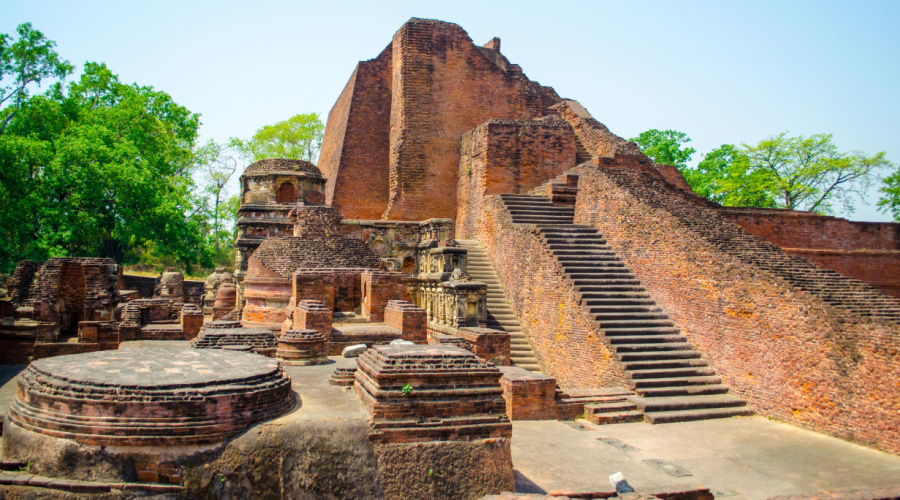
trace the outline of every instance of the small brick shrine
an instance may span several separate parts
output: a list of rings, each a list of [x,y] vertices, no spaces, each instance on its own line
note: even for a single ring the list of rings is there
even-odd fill
[[[480,359],[471,352],[452,346],[388,345],[371,348],[361,355],[356,373],[356,390],[372,417],[373,432],[369,438],[375,442],[390,443],[465,440],[511,437],[512,427],[508,418],[499,381],[501,374],[497,367]]]

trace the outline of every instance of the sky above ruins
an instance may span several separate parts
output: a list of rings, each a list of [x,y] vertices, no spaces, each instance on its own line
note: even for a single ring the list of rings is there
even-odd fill
[[[324,120],[359,60],[373,59],[390,41],[395,31],[410,17],[433,18],[460,24],[478,45],[499,36],[503,54],[533,80],[554,87],[561,96],[577,100],[615,133],[628,139],[649,128],[681,130],[693,138],[694,164],[708,151],[724,143],[754,143],[785,130],[796,134],[832,133],[841,150],[886,151],[889,159],[900,164],[900,93],[896,90],[900,69],[900,2],[769,1],[515,2],[358,2],[336,1],[302,4],[298,2],[179,1],[157,0],[152,2],[1,0],[0,32],[13,33],[17,24],[27,21],[57,43],[58,52],[81,69],[86,61],[104,61],[124,82],[150,85],[170,93],[177,102],[202,115],[202,138],[249,137],[258,128],[302,112],[318,111]],[[875,192],[868,206],[861,206],[850,218],[857,220],[890,220],[874,210]]]

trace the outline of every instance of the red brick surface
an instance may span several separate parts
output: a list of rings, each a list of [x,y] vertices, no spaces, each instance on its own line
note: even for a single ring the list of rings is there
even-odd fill
[[[375,60],[360,62],[330,114],[319,165],[327,179],[327,199],[349,218],[378,219],[383,214],[393,220],[420,220],[432,217],[455,217],[460,136],[490,118],[528,119],[545,115],[547,107],[559,101],[554,91],[529,80],[518,66],[510,63],[496,50],[476,46],[461,27],[448,23],[414,18],[403,25],[395,35],[391,44]]]
[[[456,223],[457,233],[464,237],[476,233],[484,196],[505,193],[523,193],[554,178],[575,165],[575,139],[571,126],[559,117],[551,116],[540,120],[501,120],[493,119],[480,125],[462,137],[458,174],[458,207]]]
[[[513,226],[509,216],[497,196],[485,198],[484,211],[477,238],[484,246],[503,285],[505,293],[521,324],[545,373],[556,378],[563,388],[589,388],[626,385],[626,378],[606,340],[586,310],[581,308],[573,287],[540,239],[526,228]]]
[[[318,164],[323,174],[328,180],[326,186],[326,202],[344,214],[345,218],[380,219],[387,205],[389,194],[389,137],[391,104],[392,66],[392,44],[388,46],[376,59],[360,62],[328,116],[323,145]]]
[[[599,228],[614,249],[693,344],[699,348],[730,385],[732,393],[749,401],[759,413],[896,453],[900,448],[900,400],[896,393],[900,370],[894,359],[900,350],[897,326],[885,320],[867,320],[794,287],[780,277],[763,270],[747,259],[753,256],[724,253],[731,245],[701,231],[730,223],[714,210],[698,207],[661,183],[652,184],[646,176],[626,175],[622,171],[582,169],[575,222],[591,224]],[[777,248],[760,245],[758,252],[778,252]]]

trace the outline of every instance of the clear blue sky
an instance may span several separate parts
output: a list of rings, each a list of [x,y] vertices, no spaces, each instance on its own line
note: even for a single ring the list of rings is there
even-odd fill
[[[694,160],[723,143],[753,143],[784,130],[794,134],[831,133],[842,150],[885,151],[892,162],[900,162],[900,91],[900,1],[690,1],[480,2],[368,1],[285,2],[179,1],[82,1],[0,0],[0,32],[13,33],[17,23],[30,22],[56,43],[58,52],[81,69],[86,61],[104,61],[125,82],[152,86],[170,93],[177,102],[202,115],[203,138],[249,137],[258,128],[302,112],[318,111],[324,119],[359,60],[374,58],[391,40],[393,33],[410,17],[434,18],[460,24],[479,45],[496,36],[502,39],[502,52],[532,79],[554,87],[561,96],[577,100],[615,133],[628,139],[649,128],[676,129],[689,134],[697,151]],[[872,207],[861,206],[853,220],[889,220]]]

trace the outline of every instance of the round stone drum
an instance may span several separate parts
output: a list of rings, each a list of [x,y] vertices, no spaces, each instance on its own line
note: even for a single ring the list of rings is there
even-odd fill
[[[287,330],[278,340],[278,348],[275,356],[287,365],[315,365],[328,363],[325,336],[316,330],[307,329]]]
[[[259,355],[219,350],[149,348],[114,350],[54,357],[35,361],[19,375],[17,392],[8,415],[9,423],[31,431],[93,445],[166,446],[220,442],[256,423],[279,416],[289,411],[296,403],[290,380],[283,372],[277,361]]]

